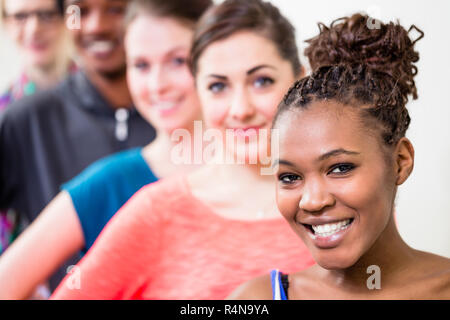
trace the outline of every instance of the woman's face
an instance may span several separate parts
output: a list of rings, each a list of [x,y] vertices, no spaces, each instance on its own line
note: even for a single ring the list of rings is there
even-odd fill
[[[220,130],[224,139],[230,132],[235,144],[225,140],[225,150],[235,158],[248,160],[249,153],[245,153],[246,148],[259,155],[266,154],[269,144],[267,136],[259,129],[265,129],[269,132],[277,106],[295,78],[291,63],[280,56],[273,42],[253,32],[245,31],[234,34],[225,39],[214,42],[206,48],[199,58],[196,78],[197,88],[203,110],[204,119],[208,127]]]
[[[305,109],[282,113],[275,126],[280,132],[279,166],[277,172],[277,203],[280,211],[294,230],[305,242],[317,263],[327,269],[343,269],[354,265],[372,246],[386,227],[393,209],[396,187],[395,171],[388,161],[376,134],[364,128],[358,114],[352,107],[345,107],[333,102],[313,102]]]
[[[14,41],[24,56],[26,64],[33,67],[39,67],[44,68],[54,63],[61,48],[62,41],[64,34],[64,22],[57,9],[55,0],[5,0],[4,7],[6,17],[5,22],[5,26],[8,33]]]
[[[126,33],[125,43],[127,56],[127,70],[128,84],[135,104],[142,116],[158,129],[170,132],[178,128],[189,128],[193,125],[193,121],[201,118],[200,104],[195,90],[194,81],[187,64],[190,48],[190,44],[193,33],[193,29],[172,18],[164,18],[142,15],[130,24]]]

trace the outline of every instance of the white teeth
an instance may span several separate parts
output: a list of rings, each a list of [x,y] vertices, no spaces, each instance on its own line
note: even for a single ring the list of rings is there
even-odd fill
[[[114,43],[111,41],[96,41],[89,45],[89,50],[96,53],[106,53],[110,51],[114,48]]]
[[[175,107],[176,105],[176,103],[170,102],[165,102],[163,103],[159,103],[154,106],[157,108],[163,110],[169,110]]]
[[[316,235],[324,237],[329,236],[342,230],[346,228],[347,228],[350,223],[350,218],[339,222],[321,225],[312,225],[312,229],[313,229]]]

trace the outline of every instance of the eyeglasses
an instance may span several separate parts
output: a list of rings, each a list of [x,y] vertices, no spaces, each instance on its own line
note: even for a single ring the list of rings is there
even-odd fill
[[[28,19],[35,15],[38,21],[44,24],[48,24],[56,21],[60,16],[58,10],[35,10],[33,11],[26,11],[18,12],[13,14],[9,14],[5,13],[5,18],[8,20],[13,22],[18,25],[24,25]]]

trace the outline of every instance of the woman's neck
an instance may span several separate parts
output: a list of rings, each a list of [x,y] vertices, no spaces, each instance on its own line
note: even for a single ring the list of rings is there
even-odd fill
[[[188,180],[192,192],[194,196],[202,201],[207,205],[217,214],[226,218],[241,220],[254,220],[274,218],[280,218],[281,216],[276,205],[274,177],[267,175],[262,175],[259,166],[246,164],[226,164],[221,162],[206,165],[201,169],[189,175]]]
[[[161,178],[169,176],[175,173],[188,173],[198,168],[202,164],[198,164],[190,162],[184,162],[180,163],[177,159],[174,158],[177,152],[192,154],[193,150],[192,144],[183,144],[172,138],[172,134],[166,131],[158,130],[156,135],[156,139],[145,147],[143,150],[143,156],[149,166],[157,177]],[[184,129],[193,137],[193,128],[189,127]],[[186,149],[190,147],[190,151]]]
[[[341,270],[328,270],[322,269],[326,280],[333,284],[338,285],[343,288],[347,288],[353,290],[361,290],[368,293],[368,280],[372,273],[380,271],[384,289],[403,283],[405,275],[409,274],[405,272],[411,265],[416,258],[416,251],[407,245],[401,237],[397,229],[392,213],[390,219],[385,229],[371,248],[351,267]]]

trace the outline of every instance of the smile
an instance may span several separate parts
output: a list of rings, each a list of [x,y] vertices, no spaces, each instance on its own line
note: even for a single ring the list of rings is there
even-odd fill
[[[325,237],[330,236],[340,231],[345,229],[350,225],[351,221],[351,219],[345,219],[347,220],[343,220],[336,223],[332,223],[320,225],[311,225],[311,227],[316,235],[321,237]]]
[[[99,40],[95,41],[91,41],[85,44],[85,46],[86,50],[95,56],[97,56],[101,57],[109,55],[113,52],[116,47],[116,43],[115,41],[105,40]]]
[[[338,221],[335,221],[330,223],[316,224],[301,224],[307,231],[308,234],[313,241],[314,245],[318,247],[323,249],[332,248],[338,246],[348,232],[351,227],[354,220],[353,218],[349,218]]]
[[[180,98],[175,99],[168,101],[169,100],[163,101],[153,102],[152,105],[159,113],[160,116],[169,116],[173,114],[179,107],[184,98],[180,96]]]

